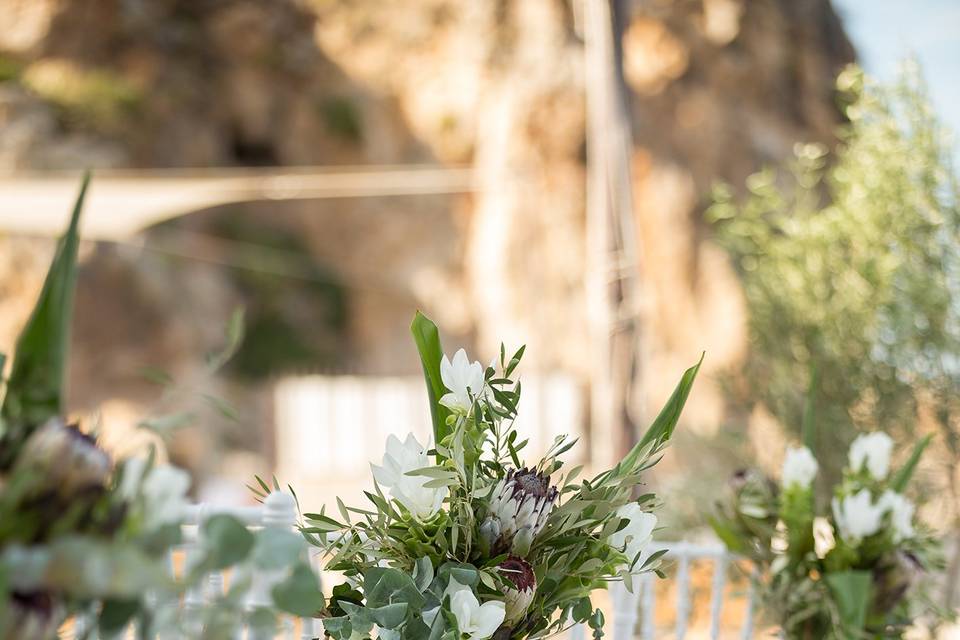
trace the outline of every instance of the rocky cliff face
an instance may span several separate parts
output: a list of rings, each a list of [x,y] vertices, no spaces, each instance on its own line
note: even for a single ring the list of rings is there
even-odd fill
[[[347,360],[368,371],[387,370],[414,305],[423,305],[459,337],[473,336],[481,353],[493,353],[499,340],[526,344],[534,365],[585,374],[589,354],[584,315],[585,76],[579,4],[560,0],[379,2],[208,0],[0,0],[4,26],[0,41],[0,164],[8,168],[44,168],[82,165],[195,166],[234,164],[471,163],[481,189],[470,197],[309,204],[259,209],[263,218],[301,231],[313,255],[358,291],[349,304]],[[706,349],[708,371],[721,371],[743,355],[743,305],[734,275],[699,219],[713,180],[739,182],[762,163],[783,159],[797,140],[829,141],[839,117],[832,100],[833,77],[853,54],[828,0],[640,0],[626,4],[623,55],[634,138],[633,183],[646,329],[648,398],[658,405],[684,364]],[[694,424],[719,425],[723,418],[723,398],[706,378],[687,417]],[[241,296],[227,269],[209,277],[201,296],[222,313]],[[97,299],[121,294],[115,286],[101,288],[95,260],[88,270],[80,312],[94,314]],[[80,328],[76,339],[94,353],[113,345],[116,334]],[[166,360],[188,360],[209,337],[189,332]],[[393,299],[369,289],[371,267],[394,288]],[[183,311],[176,305],[153,304],[152,312],[174,316]],[[215,225],[198,219],[182,225],[207,234]],[[146,332],[128,337],[134,346],[148,340]],[[135,277],[125,291],[143,288]]]

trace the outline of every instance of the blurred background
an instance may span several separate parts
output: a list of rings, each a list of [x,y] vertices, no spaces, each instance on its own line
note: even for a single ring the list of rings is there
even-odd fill
[[[70,404],[120,454],[164,439],[170,458],[193,471],[197,500],[244,503],[254,473],[294,484],[311,511],[339,496],[356,501],[389,433],[428,435],[427,406],[408,322],[419,308],[439,323],[448,353],[461,346],[481,362],[526,343],[520,416],[533,454],[559,432],[581,435],[580,462],[609,465],[651,420],[685,368],[707,354],[673,448],[650,479],[665,501],[666,538],[697,538],[718,491],[733,470],[751,464],[775,474],[786,443],[796,441],[804,414],[815,418],[828,476],[840,469],[844,447],[858,431],[885,427],[903,442],[934,433],[922,480],[929,518],[946,532],[960,530],[958,380],[960,365],[960,254],[953,145],[943,124],[960,126],[960,6],[949,0],[620,0],[609,5],[591,0],[270,0],[0,0],[0,350],[9,351],[37,293],[84,167],[96,170],[86,215],[70,377]],[[838,91],[837,76],[853,61],[885,85],[872,108],[845,110],[862,81],[850,71]],[[226,347],[236,352],[222,368],[207,356]]]

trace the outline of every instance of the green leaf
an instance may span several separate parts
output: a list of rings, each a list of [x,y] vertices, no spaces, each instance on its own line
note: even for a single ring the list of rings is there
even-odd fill
[[[120,600],[108,599],[103,603],[98,622],[99,631],[101,635],[109,637],[119,632],[129,623],[140,608],[140,604],[139,600]]]
[[[207,367],[210,372],[215,372],[224,366],[236,353],[239,349],[243,341],[244,335],[244,321],[245,313],[243,307],[239,307],[234,309],[227,323],[225,330],[225,344],[220,350],[207,356]]]
[[[255,537],[240,520],[232,516],[224,514],[217,514],[205,521],[202,527],[203,537],[203,545],[208,555],[208,561],[213,569],[222,569],[228,567],[244,560],[253,548],[255,543]]]
[[[402,624],[406,618],[408,607],[406,602],[401,602],[374,608],[367,608],[367,610],[379,626],[386,629],[394,629]]]
[[[8,423],[14,420],[34,426],[63,413],[64,382],[69,340],[76,275],[76,264],[79,239],[78,224],[90,178],[88,171],[84,175],[67,230],[58,243],[54,257],[33,312],[18,339],[6,394],[0,414]],[[25,438],[29,433],[16,434],[18,438]]]
[[[904,465],[896,473],[891,480],[891,486],[895,492],[902,493],[906,489],[913,475],[923,453],[932,440],[932,433],[921,439],[914,447],[910,457]]]
[[[711,517],[707,520],[717,536],[724,544],[730,552],[737,554],[745,554],[748,548],[746,544],[741,538],[737,531],[716,517]]]
[[[681,379],[668,401],[637,445],[627,457],[628,461],[635,450],[638,452],[651,443],[660,444],[669,440],[673,433],[705,355],[703,353],[698,363],[685,371]]]
[[[275,604],[281,610],[295,615],[304,617],[313,616],[324,607],[324,599],[320,587],[319,579],[310,567],[304,563],[299,563],[288,578],[273,588],[271,592]]]
[[[429,557],[425,556],[420,558],[415,562],[413,574],[413,579],[419,591],[424,592],[432,582],[434,577],[434,571],[432,563]]]
[[[267,528],[259,531],[256,535],[256,542],[253,553],[253,561],[259,568],[269,570],[282,569],[291,566],[297,562],[305,548],[305,540],[296,532],[274,528]]]
[[[864,571],[844,571],[846,572],[830,573],[826,574],[824,578],[837,605],[845,630],[851,634],[864,629],[867,613],[871,598],[872,577],[870,572]]]
[[[366,571],[364,575],[364,589],[369,607],[378,607],[399,602],[407,603],[413,610],[420,610],[425,602],[425,600],[410,575],[396,569],[375,567]]]
[[[583,597],[575,604],[572,610],[572,615],[574,620],[579,623],[586,622],[593,612],[593,609],[591,601],[589,597]]]
[[[153,418],[147,418],[137,423],[137,427],[147,430],[162,436],[168,436],[178,430],[191,424],[196,419],[196,415],[191,412],[180,412],[172,414],[160,416]]]
[[[352,626],[347,616],[324,618],[322,621],[324,627],[324,631],[336,640],[348,640],[352,635]]]
[[[420,356],[426,383],[433,427],[434,443],[438,444],[451,432],[445,421],[450,414],[449,409],[439,403],[439,399],[445,394],[446,390],[442,382],[440,374],[440,364],[443,354],[439,336],[439,331],[434,323],[418,311],[411,325],[411,330]]]

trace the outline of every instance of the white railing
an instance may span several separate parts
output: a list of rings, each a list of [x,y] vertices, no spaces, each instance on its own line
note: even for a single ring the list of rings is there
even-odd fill
[[[691,589],[691,565],[706,563],[712,564],[711,577],[708,637],[712,640],[720,639],[722,615],[728,582],[728,568],[737,559],[719,545],[700,545],[682,542],[655,542],[652,550],[666,550],[664,567],[675,590],[672,606],[675,616],[672,629],[658,628],[655,615],[658,609],[656,586],[658,578],[652,573],[642,574],[635,582],[632,594],[622,583],[613,583],[610,588],[610,598],[613,612],[612,629],[608,628],[612,640],[653,640],[667,637],[682,640],[687,637],[691,621],[693,599]],[[184,542],[170,554],[170,572],[174,571],[173,554],[180,554],[183,565],[188,567],[192,553],[196,553],[199,525],[213,515],[226,513],[237,518],[249,527],[258,529],[264,527],[295,528],[297,520],[296,504],[290,495],[277,492],[269,495],[262,505],[245,507],[218,507],[201,504],[189,507]],[[236,640],[272,640],[276,638],[308,640],[324,636],[319,619],[303,618],[296,622],[287,618],[279,635],[259,633],[252,629],[242,629]],[[202,584],[186,593],[182,603],[185,608],[199,610],[224,592],[224,574],[218,571],[210,573]],[[270,575],[257,575],[244,606],[250,611],[270,604],[270,593],[273,583]],[[752,639],[755,596],[751,583],[746,589],[744,614],[738,622],[738,635],[743,640]],[[97,639],[95,632],[84,635],[92,621],[77,619],[73,637]],[[571,629],[568,640],[583,640],[591,632],[582,626]]]
[[[709,611],[710,610],[708,637],[712,640],[720,638],[723,607],[728,579],[728,568],[735,559],[720,545],[700,545],[682,542],[658,542],[653,544],[653,550],[667,550],[664,559],[671,562],[665,563],[664,568],[670,572],[675,565],[675,573],[671,576],[676,590],[674,603],[675,619],[672,634],[666,635],[656,626],[657,596],[654,585],[658,579],[652,572],[641,575],[635,584],[634,592],[630,593],[622,583],[614,583],[610,589],[614,615],[612,634],[613,640],[633,640],[637,634],[639,624],[639,637],[644,640],[667,637],[682,640],[687,637],[692,615],[691,568],[692,563],[708,563],[712,565]],[[752,639],[754,632],[753,622],[755,601],[755,594],[752,583],[747,588],[744,614],[739,623],[739,637],[744,640]]]
[[[227,514],[235,517],[251,529],[275,528],[282,529],[293,529],[297,526],[298,513],[294,499],[288,494],[277,492],[268,495],[262,505],[238,507],[219,507],[211,505],[199,504],[188,507],[182,543],[171,551],[168,558],[168,564],[171,575],[175,574],[175,556],[184,567],[189,567],[193,554],[198,553],[199,531],[200,525],[207,519],[216,514]],[[280,633],[267,632],[245,627],[239,630],[236,640],[273,640],[280,638],[287,640],[311,640],[323,635],[320,621],[313,618],[302,618],[297,622],[291,617],[282,618]],[[202,582],[185,593],[182,604],[185,614],[192,610],[198,612],[219,596],[224,594],[225,577],[223,572],[215,571],[208,574]],[[278,578],[266,572],[259,572],[253,576],[253,582],[246,596],[244,607],[246,611],[251,612],[261,607],[270,607],[272,602],[270,593]],[[78,617],[74,623],[73,638],[99,639],[95,628],[96,618],[92,616],[88,618]],[[129,629],[111,637],[116,638],[134,637]],[[194,637],[202,637],[202,629],[195,629]]]
[[[185,539],[179,550],[184,554],[184,566],[189,566],[191,555],[196,550],[198,526],[214,514],[230,514],[251,528],[265,528],[296,529],[299,513],[292,495],[280,492],[274,492],[267,496],[262,505],[241,507],[223,508],[204,504],[194,505],[189,508],[186,523],[190,528],[185,531]],[[212,572],[207,576],[206,584],[186,592],[183,605],[187,608],[201,609],[214,598],[223,594],[224,576],[222,572]],[[249,612],[262,607],[272,607],[270,592],[275,583],[276,578],[261,572],[253,577],[253,582],[244,605]],[[291,619],[285,619],[282,634],[258,634],[252,629],[243,630],[240,637],[249,640],[271,640],[275,638],[295,639],[296,627]],[[299,625],[300,630],[299,637],[303,640],[309,640],[321,636],[320,623],[313,618],[301,618]]]

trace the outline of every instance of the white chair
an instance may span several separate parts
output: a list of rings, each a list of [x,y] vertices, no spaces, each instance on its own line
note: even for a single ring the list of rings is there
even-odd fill
[[[664,559],[676,561],[676,574],[670,577],[676,582],[676,599],[674,603],[676,614],[674,633],[671,637],[682,640],[686,637],[691,615],[690,568],[692,562],[708,562],[713,565],[711,586],[709,639],[716,640],[720,637],[721,619],[728,567],[733,558],[722,545],[700,545],[682,542],[658,542],[653,544],[653,550],[667,550]],[[657,605],[654,587],[657,577],[651,573],[645,573],[638,580],[633,593],[628,592],[623,583],[615,583],[610,587],[614,616],[612,634],[613,640],[634,640],[639,622],[641,640],[653,640],[658,635],[654,616]],[[746,594],[746,612],[740,628],[740,639],[747,640],[753,637],[753,621],[755,594],[751,583]]]

